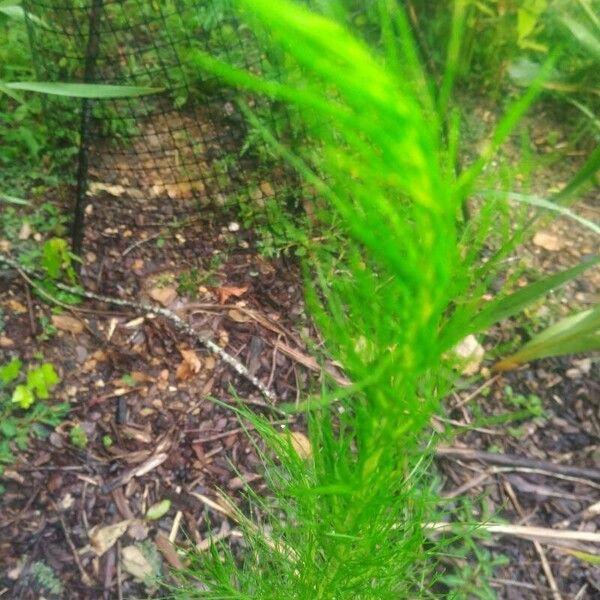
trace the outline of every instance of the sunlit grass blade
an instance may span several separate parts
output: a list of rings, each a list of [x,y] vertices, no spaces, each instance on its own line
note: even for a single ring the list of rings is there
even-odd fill
[[[17,90],[35,92],[44,94],[78,98],[99,99],[122,98],[139,96],[160,93],[164,88],[142,87],[138,86],[93,84],[67,83],[47,82],[5,82],[1,84],[9,90]]]
[[[584,261],[572,268],[550,275],[496,301],[492,301],[475,316],[469,325],[469,333],[485,330],[496,323],[519,313],[528,306],[545,295],[600,263],[600,255],[588,260]]]
[[[551,356],[560,356],[570,354],[600,350],[600,304],[594,308],[564,318],[537,335],[517,352],[503,359],[494,365],[494,370],[499,371],[510,370],[530,361]]]
[[[600,235],[600,225],[597,224],[574,212],[568,208],[544,198],[537,196],[512,192],[482,192],[482,195],[487,196],[501,194],[506,195],[509,199],[557,213],[562,216],[575,221],[595,234]]]

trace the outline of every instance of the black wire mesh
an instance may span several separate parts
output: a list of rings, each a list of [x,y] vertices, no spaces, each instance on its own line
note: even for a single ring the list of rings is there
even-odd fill
[[[249,29],[237,20],[229,0],[24,0],[33,54],[39,80],[61,82],[80,82],[162,87],[164,92],[132,98],[86,101],[49,98],[49,110],[57,111],[77,128],[81,121],[79,171],[74,164],[80,196],[107,193],[118,196],[130,206],[152,200],[162,206],[167,219],[212,204],[222,206],[252,201],[259,208],[271,199],[290,205],[300,188],[288,169],[272,157],[263,140],[248,125],[236,102],[236,92],[192,65],[193,51],[201,50],[241,68],[273,77],[278,61],[267,55]],[[246,97],[256,114],[279,134],[292,136],[289,113],[262,97]]]

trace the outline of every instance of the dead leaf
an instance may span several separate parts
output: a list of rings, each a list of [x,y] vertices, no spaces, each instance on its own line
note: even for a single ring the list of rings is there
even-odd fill
[[[244,477],[237,476],[232,479],[228,482],[228,489],[235,490],[244,488],[251,482],[261,478],[261,475],[252,473],[247,473],[242,476]]]
[[[98,182],[90,182],[88,190],[88,195],[94,195],[100,192],[105,192],[109,194],[117,197],[121,196],[126,192],[126,188],[121,185],[115,185],[106,183]]]
[[[151,298],[166,307],[173,303],[177,297],[177,290],[173,287],[157,287],[150,290],[150,294]]]
[[[52,323],[58,330],[65,331],[75,334],[78,334],[82,332],[84,327],[82,322],[76,318],[68,315],[52,315],[51,318]]]
[[[158,574],[155,571],[153,566],[138,546],[134,545],[123,547],[122,552],[122,563],[123,569],[129,573],[135,578],[141,581],[147,580]]]
[[[142,541],[148,537],[149,531],[149,527],[143,522],[139,520],[135,520],[130,526],[127,531],[128,535],[133,539],[137,541]]]
[[[233,320],[236,322],[241,323],[245,323],[250,321],[251,317],[248,316],[236,309],[232,309],[228,311],[228,316]]]
[[[30,222],[24,221],[19,232],[18,237],[19,240],[26,240],[30,237],[32,233],[32,229],[29,223]]]
[[[185,381],[191,378],[200,371],[202,367],[202,363],[193,350],[185,349],[180,349],[180,353],[184,360],[178,365],[176,373],[176,379],[179,381]]]
[[[533,238],[533,243],[537,246],[542,248],[548,251],[559,251],[563,249],[565,245],[565,241],[557,236],[553,234],[542,231],[537,231]]]
[[[18,314],[27,312],[27,308],[19,302],[13,299],[9,299],[5,304],[8,308],[11,311]]]
[[[270,183],[266,181],[262,181],[264,182],[261,182],[259,187],[263,193],[266,197],[273,197],[274,195],[274,191]]]
[[[219,304],[223,304],[231,297],[239,297],[246,293],[248,289],[248,285],[243,287],[219,287],[215,289]]]
[[[484,348],[479,343],[474,335],[470,335],[465,338],[453,349],[456,356],[460,361],[461,374],[468,376],[476,374],[479,370],[483,358],[485,354]]]
[[[312,449],[310,441],[304,433],[297,431],[293,431],[283,435],[289,435],[292,446],[298,455],[303,459],[310,459],[312,454]]]
[[[13,340],[9,338],[4,336],[0,336],[0,348],[10,348],[14,346],[14,342]]]
[[[133,520],[132,519],[128,519],[105,527],[94,526],[90,531],[90,546],[97,556],[101,556],[116,543],[116,542],[127,530]]]
[[[166,561],[174,568],[180,570],[184,568],[184,565],[178,555],[175,547],[164,534],[159,532],[154,539],[156,546]]]

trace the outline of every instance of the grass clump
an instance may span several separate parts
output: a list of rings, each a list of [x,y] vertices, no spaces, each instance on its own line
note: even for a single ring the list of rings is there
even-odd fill
[[[256,448],[263,460],[271,497],[263,498],[247,490],[251,515],[247,517],[222,496],[245,533],[240,551],[214,544],[207,555],[195,555],[187,581],[174,598],[390,599],[424,597],[461,597],[461,591],[478,589],[474,574],[490,576],[487,568],[470,569],[468,586],[457,585],[461,574],[447,569],[439,562],[453,540],[432,534],[428,525],[438,519],[435,475],[430,463],[434,441],[427,424],[455,380],[452,348],[464,337],[514,313],[548,289],[550,282],[488,303],[483,297],[502,268],[503,260],[520,241],[526,210],[511,205],[507,194],[489,194],[468,219],[463,208],[478,189],[498,189],[488,165],[540,90],[541,78],[507,111],[480,157],[457,174],[461,127],[450,103],[464,21],[460,6],[454,13],[446,66],[439,96],[421,66],[404,11],[393,1],[377,2],[381,51],[376,53],[336,21],[286,1],[240,0],[238,5],[253,27],[266,32],[267,43],[283,51],[291,74],[284,83],[239,71],[205,55],[196,56],[197,64],[248,90],[294,106],[309,135],[307,144],[290,152],[249,114],[250,120],[316,191],[315,204],[328,223],[333,212],[339,220],[344,241],[335,253],[329,245],[312,244],[306,260],[307,299],[331,356],[341,363],[353,386],[341,389],[331,382],[301,406],[308,421],[311,453],[299,452],[292,435],[283,435],[265,420],[241,408],[238,413],[260,434]]]

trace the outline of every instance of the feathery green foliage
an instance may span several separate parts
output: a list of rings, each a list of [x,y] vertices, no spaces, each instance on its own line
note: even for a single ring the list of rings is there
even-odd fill
[[[188,573],[192,583],[173,593],[176,598],[395,599],[449,595],[437,577],[443,572],[437,558],[447,542],[427,534],[425,524],[435,520],[434,478],[430,468],[428,421],[452,383],[452,358],[446,354],[468,331],[470,321],[488,324],[493,313],[482,311],[484,292],[519,239],[519,223],[524,222],[526,210],[510,205],[506,195],[490,195],[467,223],[461,209],[474,187],[496,188],[485,169],[493,155],[514,128],[541,88],[541,78],[508,112],[495,131],[489,151],[457,177],[454,171],[461,132],[449,106],[464,16],[457,1],[442,92],[437,97],[419,61],[404,11],[392,0],[378,1],[382,52],[373,51],[338,22],[285,0],[239,0],[238,5],[254,27],[266,31],[265,42],[285,51],[287,79],[282,82],[239,71],[205,55],[195,56],[198,65],[247,90],[267,95],[293,105],[310,136],[306,145],[291,152],[263,128],[263,133],[317,192],[317,219],[334,211],[344,224],[345,242],[335,254],[327,248],[313,247],[306,262],[307,299],[330,354],[341,363],[354,385],[345,390],[328,381],[318,398],[305,402],[312,453],[307,457],[296,451],[293,440],[250,411],[238,409],[243,422],[248,420],[260,436],[256,448],[265,463],[265,477],[273,497],[262,498],[248,489],[252,520],[234,511],[245,535],[242,549],[234,553],[224,545],[213,545],[207,556],[196,555]],[[487,263],[480,259],[484,249],[494,251]],[[505,316],[511,307],[504,303],[498,312]]]

